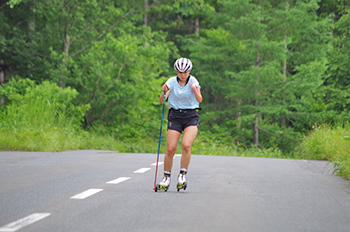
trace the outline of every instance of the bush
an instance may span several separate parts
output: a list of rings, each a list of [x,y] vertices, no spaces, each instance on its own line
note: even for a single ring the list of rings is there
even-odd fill
[[[13,80],[6,84],[1,90],[1,94],[5,96],[8,105],[3,106],[0,115],[0,129],[1,133],[0,137],[0,149],[19,150],[41,150],[52,151],[79,148],[79,143],[77,143],[77,137],[85,137],[84,133],[80,128],[84,113],[88,106],[75,106],[73,102],[78,94],[76,90],[69,88],[63,89],[53,83],[45,82],[39,85],[34,85],[33,81],[25,79]]]
[[[350,125],[340,126],[336,126],[333,128],[327,125],[322,125],[315,128],[308,136],[304,138],[303,142],[298,146],[297,151],[299,155],[308,159],[324,160],[328,160],[335,164],[335,171],[341,176],[345,178],[350,179],[350,142],[349,138],[350,134]]]

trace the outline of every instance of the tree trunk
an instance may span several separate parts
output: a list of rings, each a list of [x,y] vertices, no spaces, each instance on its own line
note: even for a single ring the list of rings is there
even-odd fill
[[[199,18],[196,18],[195,21],[195,31],[194,31],[197,37],[199,37],[199,33],[200,27],[199,22]]]
[[[69,58],[70,41],[70,32],[71,26],[69,22],[66,25],[65,37],[64,42],[64,47],[63,51],[65,56],[65,61],[68,62]]]
[[[177,20],[176,29],[179,30],[181,29],[181,25],[182,17],[181,15],[177,15]]]
[[[287,40],[288,36],[286,35],[284,35],[284,47],[285,57],[283,63],[283,77],[282,82],[285,83],[287,79],[287,52],[288,54]],[[285,126],[287,124],[287,120],[285,115],[282,115],[280,122],[281,126]],[[290,7],[289,4],[289,0],[286,1],[285,11],[288,12]],[[283,97],[282,100],[283,103],[287,102],[286,101],[285,97]]]
[[[259,121],[260,113],[261,112],[257,111],[255,113],[255,120],[253,124],[253,143],[255,148],[258,148],[259,146]],[[257,86],[255,92],[255,97],[254,106],[257,107],[259,103],[258,100],[259,93],[258,90],[260,88],[258,88],[260,80],[259,74],[260,62],[260,54],[258,50],[257,52],[255,61],[256,71],[256,78],[257,78],[256,82]],[[261,14],[261,1],[259,1],[259,5],[258,10],[259,14]],[[256,48],[259,49],[261,45],[257,45]],[[261,22],[259,19],[258,23],[260,24]]]
[[[147,32],[148,20],[148,14],[149,4],[148,0],[145,0],[144,5],[144,13],[143,17],[144,23],[144,32],[143,32],[146,36]],[[146,41],[145,39],[144,46],[145,47],[147,47],[148,43],[147,39]]]
[[[28,31],[29,37],[32,42],[34,42],[34,41],[33,37],[35,32],[35,28],[36,24],[35,23],[35,11],[36,13],[35,3],[36,1],[34,0],[33,3],[30,8],[32,12],[32,15],[29,20],[28,25]]]
[[[144,5],[144,13],[145,11],[143,18],[144,22],[144,26],[147,27],[148,25],[148,13],[149,5],[148,0],[145,0]]]
[[[71,39],[70,34],[71,25],[68,21],[66,24],[66,25],[64,41],[63,48],[64,57],[65,57],[64,69],[67,70],[68,68],[67,66],[69,58],[70,46]],[[60,85],[63,89],[64,88],[66,84],[65,85],[64,76],[67,74],[63,73],[62,74],[62,78],[59,82],[59,87]]]
[[[259,146],[259,121],[260,113],[261,112],[257,111],[255,113],[255,119],[253,125],[253,143],[255,148],[258,148]],[[260,79],[259,76],[258,70],[260,66],[260,54],[259,51],[256,55],[256,60],[255,65],[257,69],[256,68],[257,82],[256,80],[257,87],[258,87]],[[256,108],[257,107],[259,103],[258,100],[259,93],[257,88],[256,87],[255,94],[255,100],[253,104]],[[261,47],[258,44],[257,48]]]
[[[282,82],[285,83],[287,78],[287,51],[288,53],[287,48],[287,35],[285,35],[284,38],[285,43],[284,46],[284,52],[286,53],[286,57],[284,58],[283,65],[283,77]],[[282,115],[280,121],[281,126],[285,126],[286,124],[286,116],[284,115]],[[282,99],[283,104],[284,103],[286,102],[286,98],[284,96]]]
[[[253,125],[253,143],[255,148],[258,148],[259,146],[259,126],[258,122],[259,118],[258,112],[257,112],[255,117],[255,121]]]
[[[3,59],[0,59],[0,86],[4,83],[5,79],[4,70],[3,66],[4,68],[4,63]],[[4,104],[5,102],[4,103],[4,99],[1,95],[0,98],[0,104]]]
[[[241,99],[236,101],[238,106],[238,110],[236,114],[236,119],[238,123],[237,124],[237,128],[240,129],[241,127],[241,109],[242,101]]]

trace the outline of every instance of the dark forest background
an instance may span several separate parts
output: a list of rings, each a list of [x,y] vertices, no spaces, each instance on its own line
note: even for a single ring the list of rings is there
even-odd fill
[[[203,98],[199,139],[200,143],[193,148],[210,145],[214,150],[223,145],[230,147],[234,150],[255,148],[272,150],[287,154],[294,153],[298,145],[314,130],[320,128],[346,127],[349,120],[350,92],[350,2],[346,0],[208,0],[44,0],[0,0],[0,79],[1,149],[18,149],[31,150],[39,140],[53,148],[57,142],[57,150],[88,147],[92,144],[102,144],[109,139],[116,141],[158,141],[161,106],[158,100],[162,84],[174,74],[173,63],[178,57],[186,57],[192,60],[194,67],[192,74],[200,81]],[[133,144],[123,149],[142,151]],[[70,141],[81,144],[77,147],[66,145]],[[146,146],[149,142],[139,143],[138,147]],[[22,148],[18,141],[25,141]],[[108,136],[103,139],[96,135]]]

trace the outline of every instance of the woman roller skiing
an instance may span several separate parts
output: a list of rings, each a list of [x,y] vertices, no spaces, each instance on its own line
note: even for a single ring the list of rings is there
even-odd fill
[[[202,101],[202,97],[199,83],[195,77],[190,75],[192,68],[192,62],[186,58],[180,58],[175,61],[174,66],[177,76],[170,78],[162,87],[162,93],[159,98],[159,99],[162,104],[165,98],[166,98],[170,107],[168,115],[167,146],[164,161],[164,176],[161,182],[157,185],[156,190],[168,190],[170,184],[172,165],[173,167],[173,158],[175,154],[180,137],[183,131],[182,146],[182,154],[180,166],[180,171],[177,182],[177,190],[183,189],[185,190],[187,186],[186,177],[191,158],[191,147],[197,135],[199,122],[199,116],[196,110]],[[164,93],[166,94],[164,99]]]

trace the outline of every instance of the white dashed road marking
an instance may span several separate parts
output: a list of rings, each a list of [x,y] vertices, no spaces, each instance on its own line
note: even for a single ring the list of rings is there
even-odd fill
[[[50,216],[50,213],[35,213],[28,216],[11,223],[8,224],[0,228],[0,232],[13,232],[18,230],[22,228],[38,221],[46,217]]]
[[[158,166],[159,165],[162,165],[164,162],[158,162]],[[150,165],[155,166],[157,165],[157,163],[154,163]]]
[[[0,227],[0,232],[14,232],[24,227],[34,223],[51,215],[50,213],[35,213],[28,216],[8,224],[2,227]],[[72,199],[85,199],[99,192],[103,191],[103,189],[94,189],[92,188],[76,195],[75,195],[69,198]],[[105,183],[108,184],[118,184],[125,181],[130,179],[132,177],[120,177],[118,178]],[[142,168],[135,171],[133,172],[135,173],[144,173],[150,170],[152,168]],[[157,166],[157,162],[150,165],[153,166]],[[158,161],[158,165],[161,165],[165,162],[159,162]],[[182,156],[180,155],[174,155],[177,156]]]
[[[129,177],[120,177],[116,179],[108,182],[105,183],[107,184],[118,184],[127,180],[131,178]]]
[[[84,199],[93,195],[103,190],[104,189],[90,189],[88,190],[87,190],[81,193],[71,197],[70,199]]]
[[[140,169],[133,172],[135,173],[144,173],[151,169],[152,168],[142,168]]]

